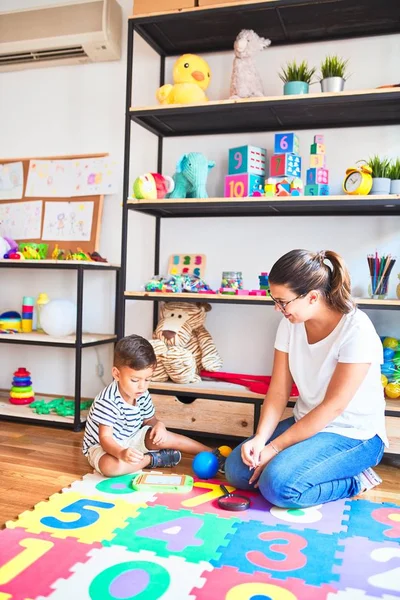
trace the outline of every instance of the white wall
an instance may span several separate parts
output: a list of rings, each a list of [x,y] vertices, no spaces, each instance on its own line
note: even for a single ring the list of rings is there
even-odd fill
[[[78,153],[107,151],[120,163],[121,193],[106,197],[100,251],[112,262],[120,261],[120,241],[126,56],[120,62],[21,71],[0,75],[0,112],[1,118],[0,157]],[[355,294],[366,294],[368,281],[366,254],[376,250],[400,256],[399,217],[322,217],[280,218],[177,219],[162,221],[161,254],[161,271],[165,272],[169,255],[176,252],[205,253],[208,261],[206,279],[211,286],[219,286],[222,270],[243,270],[245,287],[257,287],[257,276],[262,271],[267,271],[281,254],[295,247],[337,250],[344,256],[351,270]],[[277,74],[281,66],[293,58],[305,58],[316,66],[327,53],[338,53],[349,60],[351,76],[346,85],[347,89],[361,89],[396,82],[400,41],[399,35],[270,48],[257,58],[267,94],[281,94],[282,85]],[[224,358],[226,370],[259,373],[270,373],[273,339],[279,318],[270,307],[255,307],[214,305],[207,324]],[[400,155],[400,126],[298,132],[305,170],[307,166],[309,146],[315,133],[324,133],[333,192],[339,191],[346,167],[374,153],[390,156]],[[36,389],[42,392],[71,394],[73,390],[73,354],[64,350],[4,345],[0,346],[0,388],[8,388],[13,369],[22,364],[32,370]],[[208,189],[211,196],[223,196],[223,179],[227,171],[228,148],[248,143],[266,147],[270,154],[273,150],[273,133],[168,139],[164,141],[164,174],[172,174],[177,158],[186,151],[201,151],[218,163],[210,176]],[[22,296],[45,291],[54,296],[74,297],[73,274],[53,271],[25,273],[21,282],[21,272],[2,271],[2,290],[7,282],[7,293],[0,294],[0,310],[19,307]],[[153,272],[154,218],[130,212],[127,289],[140,289]],[[112,275],[90,274],[85,292],[84,328],[88,331],[110,331],[112,326]],[[139,38],[135,38],[133,102],[135,106],[155,104],[154,93],[158,83],[158,56]],[[132,124],[131,183],[137,175],[156,168],[156,137]],[[210,100],[228,97],[232,52],[207,56],[214,76],[209,91]],[[127,305],[127,332],[151,336],[152,304],[131,301]],[[400,325],[395,311],[368,311],[380,334],[400,335]],[[94,395],[102,385],[95,372],[96,357],[94,349],[86,349],[83,395]],[[0,10],[31,7],[31,0],[0,0]],[[107,349],[99,348],[100,355],[107,369],[111,355]],[[126,17],[131,13],[131,0],[119,0]],[[397,268],[396,264],[392,276],[390,295],[395,296]],[[167,81],[171,80],[172,59],[167,61]],[[41,4],[54,4],[60,0],[41,0]],[[318,83],[311,90],[318,92]]]

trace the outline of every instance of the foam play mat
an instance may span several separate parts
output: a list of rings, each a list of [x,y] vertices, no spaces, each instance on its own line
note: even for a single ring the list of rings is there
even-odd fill
[[[218,507],[217,498],[222,495],[218,480],[196,481],[192,491],[187,495],[132,491],[131,484],[132,476],[105,479],[95,474],[90,474],[8,523],[0,533],[0,600],[368,600],[400,598],[400,505],[385,503],[375,503],[365,500],[344,500],[303,510],[285,510],[271,506],[257,494],[244,492],[252,500],[250,509],[243,512],[227,512]]]

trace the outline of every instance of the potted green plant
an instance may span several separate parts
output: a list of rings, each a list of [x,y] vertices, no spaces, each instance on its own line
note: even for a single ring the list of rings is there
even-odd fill
[[[336,55],[327,56],[320,65],[321,75],[320,80],[322,92],[339,92],[343,91],[347,75],[346,71],[349,60],[345,60]]]
[[[385,195],[390,193],[391,183],[389,173],[390,173],[391,161],[387,158],[380,158],[377,154],[368,159],[367,164],[372,170],[373,185],[370,194],[373,195]]]
[[[315,67],[309,68],[307,61],[303,60],[299,65],[295,60],[286,65],[279,74],[280,79],[284,82],[284,95],[307,94],[309,90],[309,86],[312,82],[312,79],[316,71]]]
[[[391,184],[390,191],[391,194],[400,194],[400,158],[398,158],[392,162],[390,166],[389,172],[389,176],[391,180]]]

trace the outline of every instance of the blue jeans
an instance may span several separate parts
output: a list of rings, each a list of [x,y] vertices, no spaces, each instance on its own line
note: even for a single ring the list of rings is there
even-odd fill
[[[299,508],[312,506],[356,495],[360,492],[361,484],[357,476],[365,469],[379,464],[384,451],[384,444],[378,435],[368,440],[359,440],[342,436],[335,433],[321,432],[280,452],[266,465],[259,478],[259,491],[273,505],[285,508]],[[229,483],[240,489],[254,489],[254,484],[248,484],[252,472],[241,460],[241,445],[232,451],[225,463],[225,474]],[[270,439],[275,439],[296,422],[292,417],[280,422]]]

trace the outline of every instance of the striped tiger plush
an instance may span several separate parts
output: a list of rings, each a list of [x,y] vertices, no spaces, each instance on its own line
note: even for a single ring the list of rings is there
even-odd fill
[[[166,381],[170,379],[177,383],[191,383],[200,381],[199,372],[203,369],[210,371],[219,371],[222,367],[222,361],[211,336],[204,326],[206,315],[212,308],[208,303],[167,302],[163,304],[160,313],[160,319],[151,341],[157,357],[157,367],[151,380],[156,381]]]

